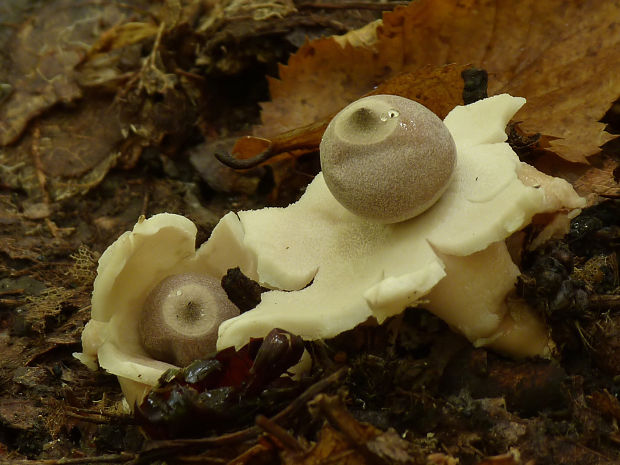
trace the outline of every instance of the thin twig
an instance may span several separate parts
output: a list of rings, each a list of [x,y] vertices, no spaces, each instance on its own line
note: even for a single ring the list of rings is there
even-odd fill
[[[127,82],[124,88],[119,91],[115,97],[115,102],[116,102],[124,98],[138,81],[137,87],[140,92],[143,88],[143,83],[140,79],[149,67],[155,67],[155,58],[160,45],[162,36],[165,29],[165,24],[163,21],[159,26],[158,31],[151,50],[149,56],[145,58],[139,71],[134,73],[132,77]]]
[[[90,423],[99,424],[109,424],[112,419],[115,423],[130,424],[134,423],[131,417],[123,416],[115,416],[117,417],[102,415],[104,414],[80,414],[69,411],[65,413],[67,417],[86,422]]]
[[[370,2],[355,2],[333,3],[304,3],[296,6],[299,9],[329,9],[368,10],[381,10],[379,11],[392,10],[398,6],[408,6],[411,2],[403,1],[382,3]]]
[[[273,421],[262,415],[258,415],[255,421],[257,425],[266,432],[282,443],[284,447],[295,452],[304,452],[305,450],[293,435]]]
[[[227,153],[215,153],[216,159],[228,167],[236,169],[249,169],[257,166],[278,154],[273,151],[270,144],[269,147],[259,154],[253,157],[245,159],[238,159]]]
[[[584,332],[579,322],[580,321],[575,321],[574,324],[586,349],[590,349],[589,350],[594,352],[595,350],[584,333]]]
[[[18,289],[12,289],[0,290],[0,296],[10,295],[19,294],[24,294],[25,290],[26,289],[20,288]]]
[[[37,180],[41,190],[44,202],[49,205],[50,201],[50,197],[47,188],[47,179],[44,173],[41,157],[39,141],[40,143],[41,133],[40,128],[37,124],[33,129],[33,133],[31,149]]]
[[[95,463],[126,463],[136,458],[136,454],[128,453],[121,453],[119,454],[112,454],[97,456],[74,458],[67,458],[34,460],[7,460],[7,461],[0,459],[0,464],[21,465],[77,465]]]
[[[349,369],[345,367],[322,379],[311,386],[279,413],[272,417],[272,421],[278,422],[288,418],[291,415],[302,408],[317,395],[324,391],[331,386],[337,384],[345,375]]]
[[[607,309],[616,310],[620,309],[620,295],[610,294],[600,294],[598,295],[594,295],[590,297],[590,304],[594,307],[598,309]]]
[[[91,415],[97,415],[99,416],[117,420],[129,419],[132,417],[125,414],[121,414],[108,412],[101,410],[85,408],[75,407],[70,407],[71,412],[76,414]],[[90,304],[88,307],[84,307],[86,308],[90,307]]]
[[[175,67],[174,73],[182,76],[202,82],[206,82],[206,78],[204,76],[191,72],[189,72],[177,67],[176,69]]]
[[[317,405],[322,414],[332,426],[341,432],[345,437],[349,443],[363,455],[367,462],[373,464],[382,465],[386,462],[382,458],[378,456],[367,447],[369,437],[355,427],[357,422],[341,403],[338,396],[331,396],[323,394],[317,397]]]

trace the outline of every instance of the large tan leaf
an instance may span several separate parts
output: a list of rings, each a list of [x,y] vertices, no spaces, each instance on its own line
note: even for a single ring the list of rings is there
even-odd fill
[[[22,188],[34,199],[39,198],[51,200],[59,200],[76,194],[85,192],[100,181],[114,164],[119,156],[119,147],[122,140],[121,128],[116,116],[116,112],[105,98],[90,98],[87,103],[81,102],[72,108],[59,109],[32,124],[32,130],[28,131],[16,144],[0,148],[0,163],[5,169],[2,173],[2,180],[8,185]]]
[[[585,0],[568,2],[557,0],[524,0],[517,2],[505,0],[418,0],[385,15],[382,20],[342,37],[316,40],[305,44],[280,70],[280,78],[269,81],[273,101],[263,104],[263,126],[256,129],[255,135],[270,136],[323,119],[369,91],[386,79],[402,72],[416,72],[428,65],[435,66],[451,63],[471,64],[489,71],[489,95],[507,92],[528,98],[528,103],[516,116],[524,130],[551,136],[550,149],[567,160],[584,162],[587,156],[597,153],[600,145],[613,138],[598,121],[620,93],[620,3],[606,0]]]
[[[100,28],[116,23],[128,15],[130,11],[120,3],[110,2],[104,5],[84,0],[55,0],[44,3],[31,17],[21,23],[10,40],[3,44],[7,49],[7,62],[4,68],[0,70],[0,84],[6,89],[4,98],[0,98],[0,145],[7,145],[15,142],[23,132],[30,121],[59,102],[66,103],[74,101],[82,96],[82,90],[76,81],[74,69],[87,52],[89,45],[95,42],[100,32]]]
[[[25,190],[33,200],[54,201],[85,192],[100,182],[111,167],[117,164],[128,168],[135,164],[146,145],[162,146],[165,139],[166,149],[173,151],[177,144],[182,144],[195,119],[201,93],[167,69],[160,57],[161,48],[154,47],[146,60],[141,57],[141,47],[164,31],[165,22],[156,25],[146,10],[137,9],[140,0],[136,0],[129,5],[117,0],[102,3],[85,0],[51,0],[38,8],[34,8],[15,18],[16,25],[14,34],[0,35],[8,52],[0,58],[5,66],[0,66],[0,178],[3,185]],[[190,88],[191,97],[184,92]]]

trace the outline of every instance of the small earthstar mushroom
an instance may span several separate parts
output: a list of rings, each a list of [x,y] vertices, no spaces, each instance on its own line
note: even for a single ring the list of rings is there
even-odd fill
[[[456,164],[456,147],[449,130],[437,116],[421,104],[403,97],[391,95],[376,95],[360,99],[345,108],[335,116],[327,127],[320,145],[320,156],[323,175],[327,186],[333,195],[345,208],[361,217],[382,223],[394,223],[407,220],[425,211],[437,201],[447,188]]]
[[[156,359],[179,366],[184,366],[215,351],[219,325],[222,321],[239,315],[239,310],[227,297],[220,285],[219,280],[206,274],[190,273],[170,275],[164,279],[149,293],[143,306],[138,326],[140,342],[147,353]]]

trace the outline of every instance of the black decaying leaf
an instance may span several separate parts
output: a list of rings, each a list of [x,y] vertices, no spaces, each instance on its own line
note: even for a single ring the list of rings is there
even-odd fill
[[[136,407],[135,415],[138,422],[151,437],[161,438],[170,437],[193,437],[236,429],[251,423],[256,414],[272,414],[290,401],[303,389],[303,385],[284,375],[288,369],[299,361],[304,349],[302,338],[279,329],[274,329],[263,339],[254,339],[238,351],[231,347],[218,352],[207,359],[194,361],[182,370],[165,373],[160,380],[160,385],[151,391],[141,405]]]
[[[470,104],[488,97],[487,91],[488,79],[488,75],[487,70],[475,68],[465,69],[461,74],[464,82],[463,97],[463,101],[465,105]]]
[[[243,274],[238,266],[228,270],[226,275],[221,279],[221,284],[229,299],[240,309],[241,313],[245,312],[254,308],[261,302],[261,293],[267,290]]]

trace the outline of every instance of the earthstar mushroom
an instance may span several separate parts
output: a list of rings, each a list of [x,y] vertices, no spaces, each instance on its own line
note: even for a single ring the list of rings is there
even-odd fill
[[[325,182],[336,199],[350,211],[360,216],[383,223],[393,223],[409,219],[425,211],[435,203],[447,188],[456,164],[456,149],[454,141],[448,129],[438,117],[424,106],[412,100],[394,95],[374,95],[357,100],[340,111],[329,124],[323,136],[320,146],[321,166]]]
[[[505,242],[508,237],[528,225],[534,216],[542,213],[573,218],[586,203],[565,180],[548,176],[521,162],[506,142],[505,125],[524,103],[526,99],[503,94],[453,109],[444,121],[456,144],[457,162],[446,189],[436,202],[421,215],[390,223],[352,212],[336,189],[330,188],[327,171],[338,167],[338,160],[316,176],[299,201],[285,208],[271,208],[227,214],[212,233],[206,248],[220,249],[228,242],[240,245],[252,259],[251,265],[241,270],[272,291],[263,293],[261,303],[255,308],[223,323],[219,328],[218,350],[230,346],[240,347],[251,337],[262,337],[274,326],[309,339],[331,338],[371,318],[381,322],[411,306],[428,308],[476,345],[494,348],[515,357],[549,355],[552,345],[544,322],[525,304],[512,296],[519,271],[512,261]],[[341,157],[353,169],[350,181],[359,184],[371,200],[376,190],[374,185],[360,182],[353,158]],[[363,112],[352,118],[362,120],[353,124],[361,126],[374,117]],[[365,151],[360,149],[358,163],[364,162]],[[362,133],[362,139],[375,136]]]
[[[184,294],[187,289],[187,276],[200,276],[199,280],[210,280],[208,288],[215,289],[213,300],[218,306],[230,309],[230,304],[218,284],[228,268],[223,259],[229,254],[239,257],[231,243],[226,249],[213,252],[206,256],[203,248],[197,251],[195,246],[197,229],[190,220],[180,215],[161,213],[146,219],[141,217],[132,230],[126,232],[107,248],[100,258],[92,296],[91,320],[87,323],[82,334],[82,352],[73,354],[92,370],[100,367],[117,376],[130,408],[154,385],[165,371],[179,367],[178,363],[214,350],[214,338],[220,321],[208,330],[209,318],[204,319],[205,333],[211,333],[209,346],[198,345],[195,341],[161,328],[156,318],[146,325],[152,328],[147,331],[139,329],[148,319],[144,314],[145,302],[152,297],[159,284],[168,280],[176,281],[181,288],[172,289],[174,298],[179,290]],[[152,356],[147,350],[149,338],[158,339],[177,339],[169,342],[175,348],[167,350],[168,354]],[[230,310],[223,311],[219,308],[217,319],[232,316]],[[145,338],[145,332],[151,332],[151,336]],[[188,343],[190,348],[182,348]]]
[[[318,173],[298,202],[285,207],[227,213],[218,223],[207,242],[195,251],[196,228],[186,217],[164,213],[139,221],[131,232],[124,233],[101,257],[92,299],[92,318],[83,332],[83,353],[75,355],[92,369],[98,365],[117,376],[130,406],[144,394],[172,364],[149,356],[139,338],[140,313],[150,291],[169,276],[190,273],[207,274],[217,281],[232,267],[271,290],[263,293],[258,306],[222,323],[218,330],[217,350],[243,346],[253,337],[263,337],[278,327],[309,340],[330,338],[369,319],[381,322],[413,305],[429,309],[477,346],[491,347],[516,357],[547,355],[552,344],[543,321],[523,302],[510,298],[519,271],[508,252],[505,239],[529,224],[535,215],[564,218],[566,225],[586,203],[565,180],[548,176],[521,162],[506,142],[505,126],[526,100],[505,94],[456,108],[443,120],[456,145],[457,161],[451,178],[439,199],[422,214],[399,222],[397,217],[411,206],[403,205],[382,218],[366,214],[377,190],[373,184],[364,184],[369,193],[361,215],[350,211],[327,185],[328,174]],[[370,115],[363,111],[355,116],[363,126]]]

